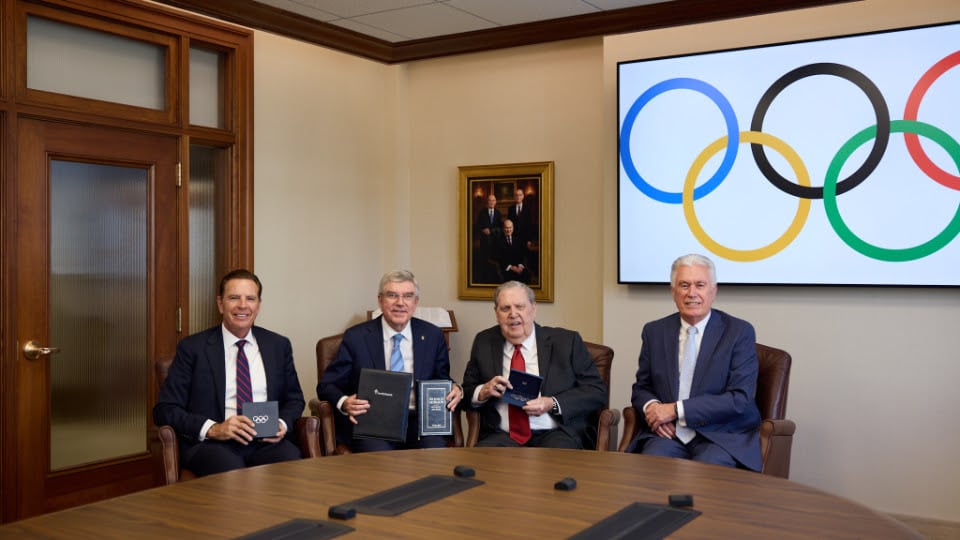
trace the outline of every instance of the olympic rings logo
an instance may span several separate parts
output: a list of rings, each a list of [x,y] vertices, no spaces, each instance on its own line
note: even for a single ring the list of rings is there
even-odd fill
[[[259,415],[251,417],[252,421],[256,424],[263,424],[267,423],[270,419],[271,418],[267,415]]]
[[[718,89],[701,80],[692,78],[675,78],[662,81],[652,86],[639,96],[625,114],[619,138],[620,158],[625,173],[635,187],[650,199],[667,204],[681,204],[688,227],[697,240],[714,254],[733,261],[750,262],[768,258],[780,252],[797,237],[807,221],[813,199],[822,199],[829,223],[840,239],[852,249],[870,258],[890,262],[911,261],[931,255],[953,241],[960,232],[960,207],[943,230],[928,241],[906,248],[886,248],[869,243],[852,231],[841,216],[837,202],[839,196],[852,190],[865,181],[880,163],[886,151],[891,133],[901,133],[910,157],[925,175],[947,188],[960,191],[960,177],[939,167],[929,158],[920,144],[920,136],[943,148],[960,172],[960,143],[941,129],[918,120],[918,112],[926,92],[947,71],[960,64],[960,50],[939,60],[923,74],[910,92],[901,120],[892,120],[884,97],[874,83],[864,74],[851,67],[836,63],[813,63],[796,68],[777,79],[759,99],[748,131],[742,131],[731,104]],[[830,75],[849,81],[865,94],[873,109],[876,123],[854,134],[838,149],[827,167],[822,187],[812,186],[809,173],[798,153],[784,141],[762,131],[764,120],[772,103],[783,90],[799,80],[818,75]],[[639,113],[653,98],[673,90],[689,90],[706,96],[720,110],[726,125],[726,134],[709,144],[694,160],[686,176],[680,193],[657,189],[639,173],[631,153],[630,138]],[[741,143],[750,143],[752,158],[763,176],[779,190],[798,199],[797,210],[785,232],[769,244],[753,249],[734,249],[716,242],[700,225],[693,203],[711,193],[727,178],[736,160]],[[784,177],[769,163],[764,146],[779,153],[794,172],[795,182]],[[860,148],[869,143],[870,150],[862,164],[842,180],[840,174],[849,158]],[[698,187],[697,180],[706,163],[722,150],[723,154],[718,170]]]

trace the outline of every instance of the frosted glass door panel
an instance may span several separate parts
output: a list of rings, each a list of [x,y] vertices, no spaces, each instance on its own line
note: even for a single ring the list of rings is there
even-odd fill
[[[50,286],[51,340],[62,352],[50,356],[51,442],[51,471],[146,452],[147,387],[147,240],[147,203],[148,173],[145,169],[54,160],[50,164]]]

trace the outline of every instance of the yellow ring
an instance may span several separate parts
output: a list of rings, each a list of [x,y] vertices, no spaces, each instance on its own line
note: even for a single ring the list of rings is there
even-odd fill
[[[682,206],[689,228],[697,240],[713,253],[726,259],[741,262],[752,262],[770,257],[781,251],[796,238],[802,229],[809,214],[811,200],[807,198],[798,198],[798,209],[793,221],[784,234],[768,245],[753,250],[739,250],[726,247],[713,240],[702,228],[696,216],[694,208],[694,192],[697,178],[707,161],[715,154],[727,146],[728,136],[723,136],[707,146],[693,162],[684,183],[682,194]],[[809,175],[799,155],[786,143],[777,137],[762,132],[744,131],[740,133],[740,143],[753,143],[765,145],[779,152],[786,160],[796,174],[798,185],[811,186]]]

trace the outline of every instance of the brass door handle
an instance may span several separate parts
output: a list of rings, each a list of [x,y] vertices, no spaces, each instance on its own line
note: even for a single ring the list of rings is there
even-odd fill
[[[30,360],[36,360],[42,356],[60,352],[60,347],[42,347],[35,341],[31,340],[24,345],[23,352],[26,358]]]

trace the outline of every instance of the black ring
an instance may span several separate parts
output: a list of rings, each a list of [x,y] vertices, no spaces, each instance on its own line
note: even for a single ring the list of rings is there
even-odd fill
[[[789,85],[803,78],[815,75],[833,75],[850,81],[862,90],[867,96],[875,111],[877,123],[877,132],[872,149],[863,164],[848,177],[837,183],[837,195],[843,194],[863,182],[877,167],[885,152],[890,134],[890,120],[889,111],[882,94],[875,84],[864,74],[848,66],[834,63],[816,63],[799,67],[785,74],[772,84],[760,99],[751,122],[751,131],[762,132],[762,126],[766,113],[775,97]],[[799,197],[811,199],[823,199],[823,187],[801,186],[781,176],[772,166],[765,155],[762,144],[751,143],[751,150],[759,169],[772,184],[783,192]]]

